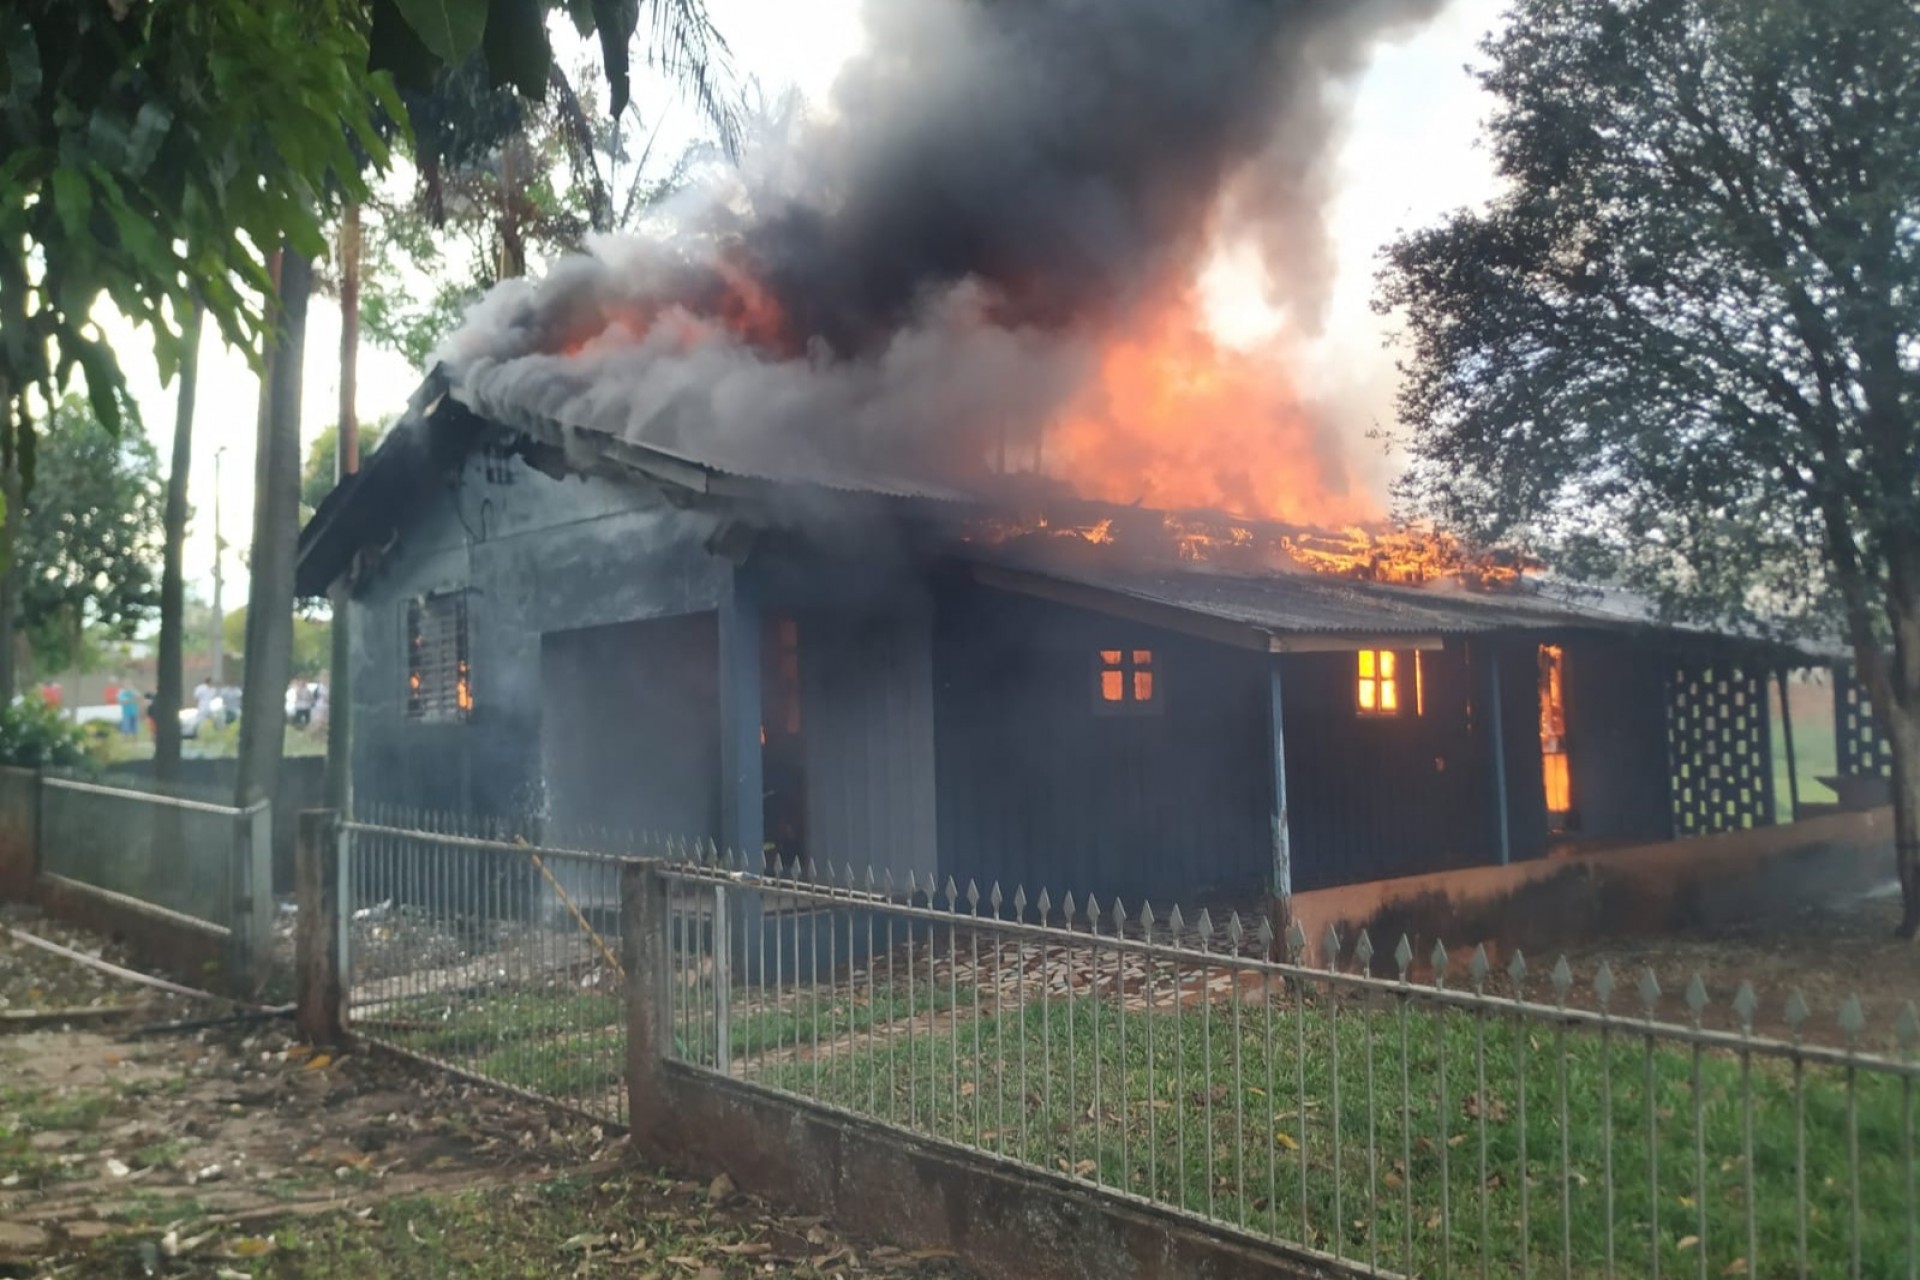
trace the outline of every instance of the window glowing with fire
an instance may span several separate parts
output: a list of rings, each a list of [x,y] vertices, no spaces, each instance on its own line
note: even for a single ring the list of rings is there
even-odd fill
[[[466,591],[456,591],[418,598],[409,603],[407,613],[408,677],[406,712],[409,719],[433,722],[456,722],[468,720],[473,709],[468,639]]]
[[[1361,715],[1398,715],[1401,710],[1401,688],[1397,653],[1391,650],[1360,650],[1357,658],[1356,707]]]
[[[1407,665],[1398,652],[1390,650],[1360,650],[1357,656],[1355,695],[1356,711],[1363,716],[1399,716],[1406,709],[1405,684]],[[1411,654],[1412,705],[1414,716],[1425,716],[1425,701],[1423,663],[1421,652],[1415,649]]]
[[[1159,701],[1159,687],[1156,675],[1154,650],[1145,648],[1105,649],[1097,651],[1095,699],[1096,709],[1112,712],[1139,711],[1157,708]]]

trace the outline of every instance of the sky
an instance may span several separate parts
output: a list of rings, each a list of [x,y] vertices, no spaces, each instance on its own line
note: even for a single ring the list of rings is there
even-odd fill
[[[1489,104],[1464,67],[1478,61],[1477,43],[1499,18],[1503,0],[1453,0],[1434,20],[1381,47],[1355,87],[1340,157],[1337,191],[1327,216],[1339,256],[1327,325],[1299,376],[1322,397],[1351,404],[1369,426],[1389,427],[1394,355],[1383,348],[1390,327],[1369,308],[1378,251],[1399,232],[1431,223],[1450,210],[1484,200],[1495,188],[1490,162],[1477,137]],[[238,552],[250,540],[257,381],[246,362],[209,331],[203,340],[190,488],[193,518],[183,556],[190,591],[211,598],[216,494],[225,554],[226,607],[244,603],[247,580]],[[736,75],[756,78],[771,98],[790,85],[823,104],[839,66],[861,46],[860,0],[709,0],[710,11],[732,50]],[[303,383],[303,440],[307,442],[338,417],[339,310],[331,299],[315,296],[309,310]],[[160,457],[169,457],[174,419],[174,388],[161,386],[148,337],[113,313],[97,317],[113,342]],[[1214,261],[1204,280],[1211,320],[1222,339],[1250,341],[1277,324],[1248,265],[1227,256]],[[363,423],[398,414],[421,376],[402,358],[363,341],[359,352],[358,411]],[[643,121],[661,123],[660,154],[673,155],[698,127],[694,108],[640,81],[634,96]],[[568,30],[557,43],[558,54],[571,64],[579,47]]]

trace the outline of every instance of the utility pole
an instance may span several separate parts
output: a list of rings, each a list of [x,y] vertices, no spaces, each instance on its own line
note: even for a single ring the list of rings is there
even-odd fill
[[[211,661],[211,684],[216,688],[223,686],[224,664],[224,619],[222,603],[224,543],[221,532],[220,472],[225,446],[221,446],[213,454],[214,495],[213,500],[213,521],[215,548],[213,571]]]

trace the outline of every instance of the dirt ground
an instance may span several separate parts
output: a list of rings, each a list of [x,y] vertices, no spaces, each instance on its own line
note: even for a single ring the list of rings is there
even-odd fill
[[[713,1280],[746,1275],[931,1277],[961,1274],[949,1260],[841,1238],[822,1220],[782,1212],[719,1183],[688,1182],[626,1165],[619,1139],[592,1125],[377,1055],[330,1057],[293,1040],[291,1023],[277,1019],[176,1027],[232,1014],[227,1006],[149,991],[6,937],[0,949],[0,1094],[0,1276],[448,1276],[651,1275]],[[14,913],[5,922],[98,955],[100,940]],[[55,1025],[38,1025],[46,1010],[61,1011]]]
[[[1619,986],[1612,1008],[1638,1013],[1635,985],[1644,969],[1652,968],[1662,988],[1662,1018],[1685,1021],[1688,1012],[1681,996],[1692,975],[1698,972],[1710,998],[1703,1024],[1734,1029],[1733,1000],[1742,981],[1751,982],[1759,1001],[1755,1032],[1784,1037],[1790,1033],[1784,1016],[1790,996],[1798,990],[1811,1012],[1801,1031],[1807,1040],[1831,1044],[1845,1043],[1838,1015],[1848,996],[1858,996],[1867,1021],[1858,1046],[1879,1051],[1896,1051],[1895,1026],[1905,1004],[1920,1001],[1920,945],[1893,937],[1900,912],[1896,886],[1829,904],[1813,904],[1786,918],[1699,931],[1676,937],[1624,937],[1605,939],[1568,953],[1579,982],[1587,987],[1602,958],[1611,964]],[[1528,956],[1539,996],[1551,959]]]

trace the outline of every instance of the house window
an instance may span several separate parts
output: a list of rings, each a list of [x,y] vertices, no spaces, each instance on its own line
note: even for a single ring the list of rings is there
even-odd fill
[[[409,603],[407,614],[408,671],[407,718],[427,722],[460,722],[469,719],[473,708],[467,617],[467,592],[457,591],[418,598]]]
[[[484,477],[487,483],[497,486],[510,486],[514,481],[514,454],[511,449],[500,445],[490,445],[485,448],[483,461]]]
[[[1398,716],[1401,711],[1401,687],[1398,656],[1393,650],[1360,650],[1357,657],[1356,708],[1361,716]]]
[[[1141,712],[1158,709],[1160,692],[1153,650],[1145,648],[1103,649],[1096,652],[1095,709],[1107,713]]]

